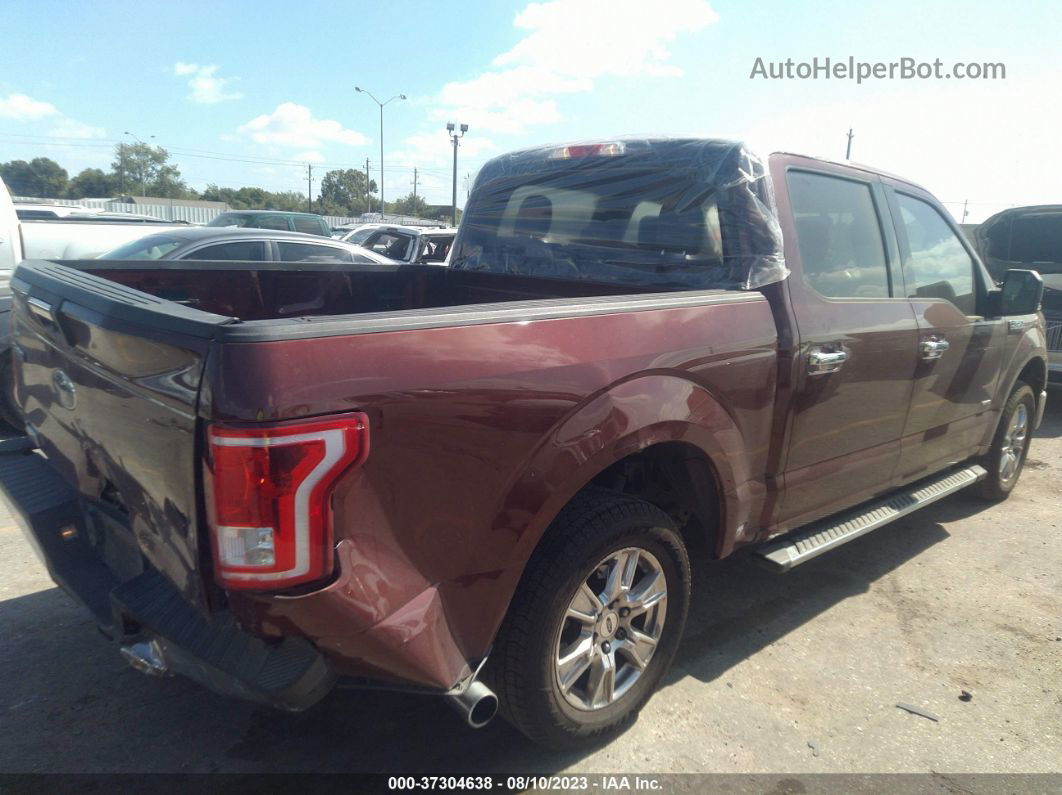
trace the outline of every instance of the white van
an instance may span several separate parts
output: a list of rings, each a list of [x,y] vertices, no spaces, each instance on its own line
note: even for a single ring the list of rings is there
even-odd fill
[[[12,399],[11,390],[10,332],[9,327],[11,304],[10,280],[14,269],[23,258],[22,242],[19,223],[11,196],[6,186],[0,179],[0,420],[15,429],[21,428],[21,417]],[[0,428],[0,436],[9,435],[10,428]]]

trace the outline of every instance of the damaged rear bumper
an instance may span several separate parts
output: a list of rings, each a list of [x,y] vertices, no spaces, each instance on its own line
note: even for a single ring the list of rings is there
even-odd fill
[[[56,583],[92,612],[102,632],[121,644],[127,657],[149,648],[159,664],[153,672],[182,674],[218,692],[286,710],[303,710],[321,699],[337,682],[331,663],[309,642],[302,637],[286,637],[267,642],[242,630],[228,612],[207,616],[185,601],[176,587],[156,570],[146,566],[129,579],[117,576],[92,539],[98,538],[100,518],[37,453],[16,452],[0,456],[0,485],[24,533]]]

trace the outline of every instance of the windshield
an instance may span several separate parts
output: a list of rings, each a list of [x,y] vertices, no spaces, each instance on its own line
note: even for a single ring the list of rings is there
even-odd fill
[[[499,158],[485,166],[475,186],[451,260],[451,267],[539,277],[617,282],[659,289],[751,288],[784,278],[787,273],[781,255],[781,239],[764,165],[737,143],[712,141],[646,141],[620,144],[593,144],[527,152]]]
[[[342,238],[343,241],[355,244],[362,244],[376,229],[371,227],[370,228],[360,229],[349,233]]]
[[[215,227],[245,227],[251,220],[252,216],[244,214],[230,213],[223,213],[209,222],[206,226]]]
[[[161,259],[185,242],[179,238],[163,234],[155,234],[133,241],[101,255],[97,258],[104,259],[127,260],[152,260]]]

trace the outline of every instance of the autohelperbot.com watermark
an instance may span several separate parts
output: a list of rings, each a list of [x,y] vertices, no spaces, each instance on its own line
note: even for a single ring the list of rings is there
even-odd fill
[[[999,62],[955,62],[948,64],[939,58],[929,61],[908,57],[902,57],[892,61],[863,61],[850,56],[846,58],[815,57],[810,60],[770,60],[759,57],[755,59],[749,75],[750,79],[779,80],[853,80],[858,84],[873,80],[930,80],[934,79],[979,80],[1006,80],[1006,64]]]

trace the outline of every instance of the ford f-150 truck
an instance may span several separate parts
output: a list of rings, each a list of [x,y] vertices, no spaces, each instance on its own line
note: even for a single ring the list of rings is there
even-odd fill
[[[762,160],[732,141],[667,139],[594,142],[527,150],[495,158],[478,174],[448,267],[217,262],[24,261],[13,278],[16,392],[34,443],[0,458],[0,483],[54,579],[87,607],[133,665],[148,674],[184,674],[221,692],[292,710],[307,708],[337,684],[394,687],[443,695],[477,726],[496,709],[537,742],[562,746],[598,739],[629,724],[657,686],[677,649],[691,597],[689,547],[723,558],[742,548],[782,572],[966,486],[995,501],[1013,490],[1044,408],[1046,367],[1041,279],[1031,270],[1010,271],[999,290],[940,203],[916,184],[866,168],[787,154]]]

